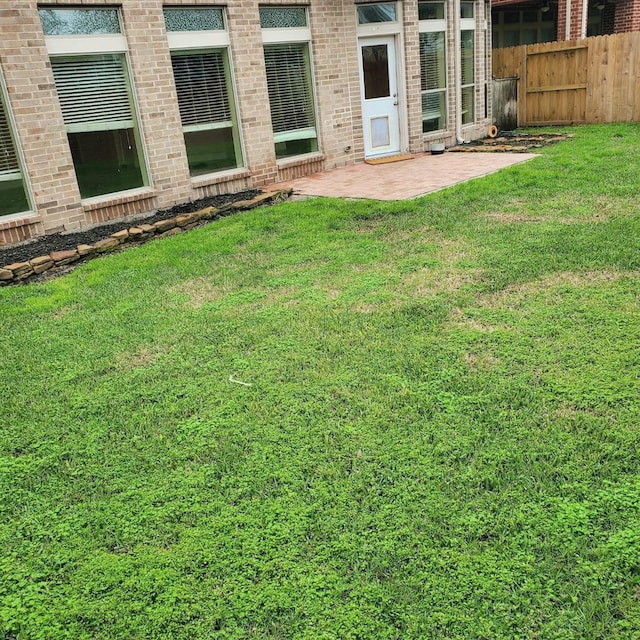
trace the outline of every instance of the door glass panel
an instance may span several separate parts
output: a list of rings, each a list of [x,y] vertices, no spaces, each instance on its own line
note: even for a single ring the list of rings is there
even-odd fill
[[[364,79],[365,99],[370,99],[390,97],[390,84],[387,45],[369,45],[362,47],[363,75]]]

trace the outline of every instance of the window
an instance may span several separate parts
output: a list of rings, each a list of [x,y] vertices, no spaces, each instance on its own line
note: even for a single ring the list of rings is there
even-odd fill
[[[594,6],[590,6],[587,15],[587,37],[606,34],[605,25],[605,12],[608,6],[613,8],[613,5],[608,5],[599,1]]]
[[[474,79],[474,30],[464,30],[461,34],[461,50],[462,72],[462,92],[461,96],[462,102],[462,125],[474,122],[474,96],[475,92]]]
[[[79,9],[63,8],[41,8],[39,13],[45,36],[97,35],[114,34],[120,34],[120,25],[117,10],[113,9],[93,9],[83,8]]]
[[[306,9],[303,7],[260,7],[260,16],[261,28],[273,29],[284,28],[307,28],[307,22]]]
[[[461,94],[461,100],[462,124],[472,124],[475,120],[475,65],[474,61],[475,53],[475,14],[473,2],[461,2]]]
[[[194,32],[224,30],[224,16],[222,8],[205,8],[195,7],[193,8],[165,8],[163,12],[165,20],[165,25],[168,32]]]
[[[492,11],[493,35],[493,47],[497,48],[551,41],[556,38],[556,27],[557,9],[554,4],[549,10],[545,11],[534,9],[519,11],[499,11],[495,9]]]
[[[445,20],[445,2],[418,2],[419,18],[420,21],[427,20]]]
[[[419,38],[421,75],[422,109],[422,123],[423,133],[445,129],[447,105],[446,97],[447,89],[446,64],[446,18],[444,2],[420,2],[418,6],[420,19],[419,26],[420,34]]]
[[[263,33],[264,55],[276,157],[281,158],[314,152],[318,150],[315,110],[310,55],[310,33],[305,9],[297,7],[260,7],[260,16]]]
[[[87,198],[137,188],[147,184],[147,176],[126,53],[126,43],[121,33],[117,9],[40,9],[39,13],[45,34],[57,91],[81,196]]]
[[[169,35],[169,45],[187,156],[191,175],[196,176],[239,167],[243,164],[242,154],[236,113],[227,34],[225,30],[223,10],[218,8],[195,8],[191,9],[164,9],[165,21]]]
[[[460,3],[460,15],[461,19],[472,19],[475,17],[474,6],[474,2],[468,2],[464,1]]]
[[[396,7],[395,3],[379,3],[381,4],[362,5],[357,7],[358,19],[358,25],[384,22],[394,22],[397,20],[396,13]]]
[[[30,207],[20,165],[17,149],[5,100],[4,87],[0,77],[0,216],[28,211]]]

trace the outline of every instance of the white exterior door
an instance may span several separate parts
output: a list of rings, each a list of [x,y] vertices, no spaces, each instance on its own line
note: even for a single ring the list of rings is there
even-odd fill
[[[359,38],[360,67],[365,157],[373,157],[394,154],[400,151],[400,141],[398,97],[395,40],[394,36]]]

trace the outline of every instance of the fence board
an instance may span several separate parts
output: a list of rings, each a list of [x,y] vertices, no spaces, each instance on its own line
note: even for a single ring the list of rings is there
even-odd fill
[[[493,50],[493,69],[494,78],[518,77],[518,122],[522,125],[636,121],[640,119],[640,31],[573,41],[545,43]]]

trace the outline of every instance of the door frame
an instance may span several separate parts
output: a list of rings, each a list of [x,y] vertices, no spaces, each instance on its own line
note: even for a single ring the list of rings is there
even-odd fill
[[[397,54],[398,50],[396,36],[392,34],[382,35],[363,36],[358,38],[358,56],[363,137],[365,158],[381,157],[400,153],[402,146],[400,107]],[[372,134],[367,121],[369,114],[365,113],[365,97],[364,72],[362,51],[365,46],[383,44],[387,46],[390,53],[388,61],[390,78],[389,89],[391,95],[380,99],[386,99],[388,106],[377,114],[378,117],[390,116],[389,123],[394,129],[390,131],[388,148],[377,152],[372,152],[372,141],[366,138]],[[389,104],[393,101],[393,105]]]
[[[409,140],[405,65],[402,9],[403,11],[403,2],[396,2],[397,21],[393,22],[385,22],[357,25],[355,45],[358,68],[358,81],[359,103],[361,118],[361,124],[360,128],[364,153],[364,146],[365,124],[362,110],[364,99],[362,76],[362,65],[360,45],[361,41],[368,38],[391,36],[394,38],[395,54],[395,66],[398,109],[399,153],[404,153],[408,151]],[[380,157],[378,156],[364,156],[368,157]]]

